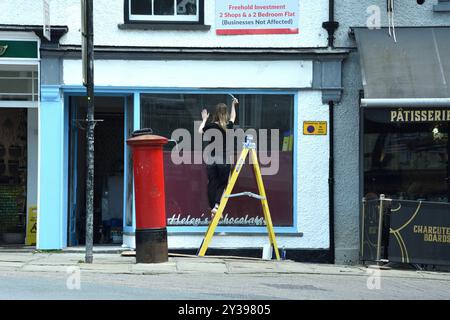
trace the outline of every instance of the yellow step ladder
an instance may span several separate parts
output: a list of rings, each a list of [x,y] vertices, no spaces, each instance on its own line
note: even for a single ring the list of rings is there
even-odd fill
[[[280,256],[276,240],[268,203],[262,178],[261,172],[258,161],[256,148],[256,144],[252,142],[253,138],[251,135],[246,136],[242,151],[234,168],[226,188],[222,197],[217,211],[208,228],[200,248],[198,252],[198,256],[204,256],[207,250],[217,226],[225,208],[229,198],[244,196],[252,197],[261,200],[265,220],[269,236],[270,243],[275,251],[276,259],[280,261]],[[259,195],[249,192],[244,192],[236,194],[231,194],[232,191],[247,157],[250,152],[252,164],[259,192]]]

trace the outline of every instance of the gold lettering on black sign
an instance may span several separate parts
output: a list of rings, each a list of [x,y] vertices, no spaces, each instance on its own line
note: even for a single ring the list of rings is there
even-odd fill
[[[419,234],[423,234],[425,243],[426,242],[450,243],[450,227],[433,226],[419,225],[414,225],[413,230],[413,232]]]
[[[434,110],[404,110],[401,109],[397,110],[392,110],[390,113],[390,122],[424,122],[445,121],[450,121],[450,109]]]

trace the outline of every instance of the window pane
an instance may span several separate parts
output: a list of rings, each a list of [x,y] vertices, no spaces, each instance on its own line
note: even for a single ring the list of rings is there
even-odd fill
[[[197,13],[197,3],[196,5],[197,0],[177,0],[177,14],[180,15],[196,15]]]
[[[32,81],[34,80],[18,79],[0,79],[0,93],[22,93],[31,94],[32,92]]]
[[[154,14],[157,15],[173,15],[175,14],[174,7],[174,0],[154,0]]]
[[[389,119],[390,110],[373,110],[365,112],[364,135],[364,187],[366,197],[379,197],[380,193],[394,199],[419,200],[442,202],[449,202],[450,192],[450,171],[449,154],[450,150],[449,131],[449,122],[444,121],[391,123]]]
[[[32,95],[8,95],[0,93],[0,100],[5,101],[32,101]]]
[[[252,128],[265,129],[279,129],[279,151],[290,147],[286,145],[286,138],[289,139],[293,134],[292,130],[293,109],[292,107],[293,103],[292,96],[288,95],[246,95],[242,97],[244,99],[245,107],[240,111],[244,113],[242,124],[242,128],[245,130]],[[263,145],[261,143],[260,147],[266,149],[266,147],[270,150],[271,144]]]
[[[152,13],[152,5],[151,0],[130,0],[131,2],[131,14],[140,15],[151,15]]]
[[[173,130],[177,128],[186,128],[192,135],[194,131],[193,124],[201,111],[200,106],[195,96],[193,100],[192,95],[175,94],[154,94],[150,95],[142,95],[141,104],[143,111],[141,115],[141,128],[151,128],[155,134],[167,137],[171,136]],[[166,146],[166,148],[170,148],[173,146]]]
[[[12,71],[0,70],[0,78],[26,78],[37,77],[37,72],[19,71]]]
[[[193,150],[196,143],[202,145],[201,136],[194,128],[194,121],[201,122],[201,109],[206,108],[210,114],[210,120],[216,105],[221,102],[226,103],[230,112],[232,98],[226,94],[141,94],[141,128],[152,128],[154,134],[170,138],[175,129],[184,129],[190,136],[188,142],[179,137],[179,151],[190,163],[175,164],[172,158],[172,153],[177,151],[172,141],[166,145],[164,151],[164,163],[166,194],[172,195],[166,198],[167,223],[171,226],[207,225],[210,218],[207,193],[208,180],[202,151]],[[262,168],[279,166],[273,175],[264,175],[264,183],[270,206],[276,208],[272,213],[273,224],[277,226],[293,226],[293,123],[294,99],[292,95],[258,95],[235,95],[239,100],[235,129],[256,130],[255,142],[257,142],[260,164]],[[263,215],[259,202],[249,198],[230,198],[221,225],[246,226],[261,226]],[[248,191],[258,193],[251,165],[246,165],[242,170],[233,193]],[[238,147],[235,139],[235,159],[242,145]],[[273,129],[278,129],[279,135],[271,136]],[[271,162],[263,161],[263,156],[268,156]],[[193,160],[200,154],[200,163]],[[265,134],[258,129],[267,129]],[[189,144],[189,148],[183,149]],[[265,152],[268,148],[271,152]],[[265,140],[265,145],[261,142]]]

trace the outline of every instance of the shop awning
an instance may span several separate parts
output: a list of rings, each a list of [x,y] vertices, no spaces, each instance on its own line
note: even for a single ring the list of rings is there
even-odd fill
[[[450,28],[400,28],[396,28],[397,42],[390,37],[387,29],[370,30],[366,28],[354,28],[358,49],[360,54],[362,78],[364,89],[364,97],[362,104],[366,106],[386,106],[395,104],[397,106],[450,106]]]

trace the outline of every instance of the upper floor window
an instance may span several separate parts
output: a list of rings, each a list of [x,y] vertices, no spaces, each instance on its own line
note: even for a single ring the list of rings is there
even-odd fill
[[[125,5],[127,10],[127,14],[128,21],[136,21],[143,22],[147,21],[156,22],[200,22],[200,11],[203,0],[126,0]]]
[[[434,6],[434,11],[439,12],[450,12],[450,0],[438,0],[438,4]]]

